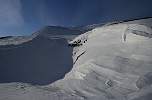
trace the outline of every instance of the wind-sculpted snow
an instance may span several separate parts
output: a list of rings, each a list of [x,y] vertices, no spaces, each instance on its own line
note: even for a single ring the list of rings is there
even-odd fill
[[[131,33],[142,36],[150,38],[152,38],[152,28],[144,25],[135,24],[131,24],[127,26],[129,27],[127,28],[125,33],[124,34],[124,40],[125,42],[127,38],[127,34]]]
[[[71,71],[66,74],[64,78],[53,83],[45,86],[34,86],[27,84],[16,83],[4,84],[0,84],[0,99],[9,100],[43,100],[151,100],[152,98],[151,93],[152,95],[152,49],[151,28],[152,24],[143,24],[143,19],[141,22],[139,21],[124,23],[114,24],[96,28],[91,31],[85,33],[75,38],[73,41],[69,42],[69,47],[73,47],[73,67]]]
[[[132,31],[128,31],[127,40],[128,41],[124,41],[123,37],[125,32],[129,29],[130,26],[134,26],[134,24],[115,24],[117,25],[112,25],[104,27],[97,28],[87,33],[76,38],[73,42],[79,40],[83,41],[85,36],[87,37],[87,41],[80,46],[76,47],[76,52],[74,58],[80,57],[75,63],[72,71],[67,74],[64,79],[56,82],[52,85],[81,96],[86,99],[101,100],[131,100],[135,99],[140,98],[140,94],[146,95],[148,94],[143,94],[144,89],[147,87],[151,88],[151,82],[152,62],[152,45],[152,39],[144,35],[148,34],[146,33],[151,34],[150,26],[146,26],[138,24],[136,24],[137,28],[132,28],[138,31],[142,31],[142,34],[136,34]],[[144,98],[148,99],[146,100],[151,100],[150,96]],[[135,96],[130,97],[131,95],[136,93],[137,97]],[[85,53],[81,56],[83,50]],[[147,92],[152,92],[150,90]]]

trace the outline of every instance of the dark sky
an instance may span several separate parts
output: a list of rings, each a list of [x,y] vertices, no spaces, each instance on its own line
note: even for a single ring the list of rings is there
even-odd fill
[[[85,25],[103,22],[107,22],[113,20],[121,20],[133,18],[148,17],[152,16],[152,0],[0,0],[0,36],[13,35],[28,35],[46,25],[50,25],[71,26],[76,26]]]

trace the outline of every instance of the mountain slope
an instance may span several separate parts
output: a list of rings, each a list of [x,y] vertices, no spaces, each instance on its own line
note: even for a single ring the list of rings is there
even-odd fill
[[[151,94],[152,94],[152,49],[152,41],[151,37],[152,33],[152,22],[151,17],[150,19],[138,20],[127,22],[121,23],[117,23],[109,25],[98,27],[77,37],[69,42],[73,49],[73,67],[71,71],[66,74],[64,78],[53,83],[49,85],[43,86],[34,86],[22,83],[18,83],[2,84],[0,86],[0,99],[11,100],[45,100],[151,100],[152,98]],[[65,57],[61,58],[65,60]]]
[[[152,35],[152,30],[145,30],[145,27],[137,24],[118,24],[104,27],[97,28],[76,38],[73,42],[80,40],[83,42],[83,45],[79,47],[75,54],[74,59],[76,62],[71,72],[67,74],[65,78],[53,84],[53,86],[61,88],[65,90],[73,93],[77,93],[77,92],[86,98],[93,98],[98,97],[94,100],[101,100],[101,98],[104,100],[114,99],[117,100],[130,99],[134,98],[129,96],[132,94],[138,92],[148,86],[150,88],[152,81],[151,82],[152,74],[152,67],[151,69],[152,61],[152,48],[151,44],[152,42],[151,38],[147,36],[143,36],[143,34],[148,35]],[[135,34],[134,31],[127,31],[128,33],[126,41],[124,41],[123,36],[128,28],[128,27],[132,27],[130,29],[138,30],[137,32],[141,29],[142,34]],[[88,42],[84,43],[83,40],[85,36]],[[134,25],[139,26],[134,28]],[[149,27],[146,28],[149,29]]]
[[[41,37],[44,36],[42,37],[53,38],[64,38],[68,40],[71,40],[77,36],[83,33],[83,31],[77,29],[73,29],[57,26],[47,26],[43,28],[38,31],[33,33],[32,35],[26,36],[13,36],[1,37],[0,40],[0,45],[17,45],[30,41],[36,37],[40,37],[39,36]]]

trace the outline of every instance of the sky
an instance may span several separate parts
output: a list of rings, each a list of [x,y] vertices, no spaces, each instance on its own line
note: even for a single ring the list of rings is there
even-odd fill
[[[150,17],[152,16],[152,0],[0,0],[0,36],[17,35],[29,35],[45,26],[51,25],[56,26],[63,26],[67,27],[74,26],[79,26],[93,24],[99,23],[103,23],[115,20],[122,20],[135,18]]]

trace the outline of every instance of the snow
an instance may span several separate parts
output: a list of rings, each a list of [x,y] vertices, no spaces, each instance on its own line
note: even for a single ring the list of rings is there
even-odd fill
[[[76,38],[69,42],[69,44],[78,44],[73,46],[73,67],[71,71],[65,75],[65,77],[51,84],[44,86],[36,86],[23,83],[18,83],[0,84],[0,99],[11,100],[45,100],[151,100],[152,98],[151,93],[152,95],[152,66],[152,41],[151,37],[152,31],[151,26],[152,28],[152,22],[151,18],[149,19],[144,19],[127,22],[108,25],[98,27],[90,31],[76,37]]]
[[[127,29],[125,33],[124,34],[124,41],[126,41],[127,35],[127,34],[131,33],[142,36],[152,38],[152,29],[149,27],[144,25],[134,24],[129,24]],[[139,40],[141,40],[140,38]]]
[[[75,63],[73,69],[66,75],[64,79],[56,82],[53,85],[72,92],[79,91],[81,95],[86,96],[86,98],[98,97],[98,93],[103,94],[112,95],[115,100],[129,99],[130,97],[129,96],[133,93],[139,92],[140,90],[139,85],[138,87],[137,82],[142,84],[150,78],[146,79],[142,82],[143,80],[140,80],[141,77],[152,71],[151,65],[152,63],[152,55],[151,50],[152,52],[152,47],[151,45],[152,41],[147,35],[151,34],[151,26],[136,24],[131,24],[121,23],[119,24],[118,24],[106,26],[96,28],[91,31],[79,36],[72,41],[70,42],[74,43],[74,41],[78,41],[79,40],[83,41],[87,39],[86,43],[82,42],[82,45],[74,48],[78,48],[73,58],[75,59],[75,58],[79,57],[79,58]],[[151,84],[149,81],[148,84],[143,85],[143,87],[141,90],[145,87],[149,86],[150,89]],[[132,31],[127,31],[130,30],[135,30],[140,31],[140,35]],[[127,38],[125,42],[124,40],[124,34],[126,34],[127,32]],[[78,80],[82,81],[78,84],[77,82]],[[109,97],[105,95],[105,98],[109,99]],[[107,83],[112,85],[108,86],[107,87]],[[85,51],[84,55],[81,53]],[[100,90],[101,88],[102,92],[98,90]],[[130,95],[127,97],[125,96]],[[97,84],[100,83],[100,85]]]

